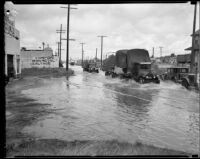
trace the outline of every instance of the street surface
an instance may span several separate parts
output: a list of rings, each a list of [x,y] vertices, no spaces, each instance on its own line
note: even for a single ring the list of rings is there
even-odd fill
[[[51,110],[57,110],[45,116],[39,117],[36,123],[25,127],[22,132],[30,134],[39,139],[44,138],[55,138],[69,141],[78,140],[110,140],[115,139],[119,141],[125,141],[131,143],[136,141],[165,148],[179,150],[187,152],[198,153],[199,149],[199,102],[198,93],[187,90],[180,85],[169,81],[158,84],[149,83],[141,85],[132,80],[126,80],[117,78],[105,77],[104,72],[94,73],[83,72],[81,66],[70,66],[75,72],[75,76],[71,76],[67,81],[66,77],[46,79],[42,79],[38,82],[36,87],[28,89],[22,90],[22,94],[28,97],[36,100],[40,103],[51,104],[45,108]]]

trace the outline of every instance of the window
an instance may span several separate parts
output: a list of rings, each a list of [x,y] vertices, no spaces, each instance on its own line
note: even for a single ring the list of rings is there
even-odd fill
[[[184,69],[181,69],[182,74],[183,73],[187,73],[188,72],[186,68],[182,68]]]
[[[141,64],[140,67],[142,69],[150,69],[151,67],[151,65],[147,64]]]

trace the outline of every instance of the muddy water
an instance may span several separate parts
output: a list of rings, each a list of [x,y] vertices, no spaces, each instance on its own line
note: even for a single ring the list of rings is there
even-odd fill
[[[52,104],[46,109],[54,109],[53,113],[47,116],[41,116],[38,122],[23,129],[23,132],[31,134],[37,138],[55,138],[69,141],[76,140],[108,140],[115,139],[132,143],[136,141],[161,147],[189,152],[197,153],[199,149],[199,105],[198,94],[172,82],[162,82],[159,84],[145,84],[141,85],[131,80],[114,79],[104,76],[104,73],[94,74],[83,72],[81,67],[75,66],[71,67],[75,70],[75,76],[70,77],[68,80],[64,77],[60,78],[41,79],[36,88],[23,90],[22,93],[27,96],[33,98],[42,103]]]

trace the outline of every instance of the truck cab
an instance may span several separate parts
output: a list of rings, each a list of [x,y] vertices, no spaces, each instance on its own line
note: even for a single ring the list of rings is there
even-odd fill
[[[151,62],[141,62],[139,63],[135,63],[133,68],[134,68],[132,72],[133,73],[133,77],[136,78],[134,79],[140,83],[147,83],[149,82],[160,83],[160,81],[158,77],[153,72],[152,74],[151,67]]]

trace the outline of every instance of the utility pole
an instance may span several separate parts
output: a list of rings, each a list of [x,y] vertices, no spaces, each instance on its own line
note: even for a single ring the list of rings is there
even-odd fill
[[[62,30],[62,25],[61,23],[60,30],[55,30],[57,31],[55,32],[60,34],[60,46],[59,51],[60,49],[59,54],[59,64],[61,61],[61,53],[62,47],[61,49],[62,45],[62,33],[65,33],[65,30]]]
[[[68,4],[68,7],[60,7],[63,8],[68,9],[67,18],[67,39],[66,54],[66,71],[68,71],[68,67],[69,57],[69,28],[70,14],[70,9],[76,9],[78,8],[74,8],[70,7],[70,4]]]
[[[195,61],[195,47],[194,49],[195,45],[194,47],[195,43],[194,45],[195,40],[195,36],[196,24],[196,12],[197,4],[195,4],[194,9],[194,13],[193,26],[192,41],[192,46],[191,61],[191,66],[190,64],[191,69],[191,73],[195,73],[196,72],[195,69],[195,65],[194,67]]]
[[[154,58],[154,46],[153,49],[152,58]]]
[[[162,48],[164,48],[160,46],[159,49],[160,47],[160,57],[162,57]]]
[[[44,51],[44,47],[45,43],[43,42],[42,41],[43,49]]]
[[[103,49],[103,38],[106,37],[108,36],[106,36],[100,35],[102,36],[97,36],[101,38],[101,70],[102,68],[102,61]]]
[[[198,57],[197,55],[198,58],[198,62],[197,60],[198,64],[198,71],[197,78],[198,82],[197,80],[199,90],[200,90],[200,31],[198,36],[199,36],[198,38],[199,46]],[[200,30],[200,1],[199,3],[199,32]],[[200,148],[199,147],[199,149],[200,149]],[[199,150],[199,152],[200,152],[200,151]]]
[[[96,62],[97,60],[97,47],[96,49]]]
[[[86,43],[80,43],[82,46],[82,63],[81,64],[83,68],[83,45]]]

